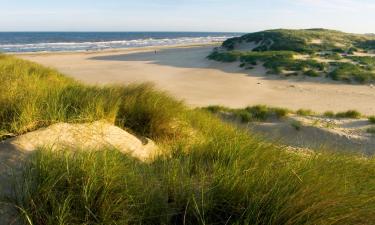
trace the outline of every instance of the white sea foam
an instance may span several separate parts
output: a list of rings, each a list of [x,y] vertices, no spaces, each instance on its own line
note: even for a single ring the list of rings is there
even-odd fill
[[[187,37],[177,38],[167,39],[169,38],[161,39],[151,39],[153,38],[145,39],[129,40],[117,41],[95,42],[71,42],[49,43],[22,44],[6,44],[0,45],[0,51],[7,52],[30,52],[53,51],[80,51],[101,50],[108,49],[131,48],[141,47],[156,46],[163,46],[197,44],[203,44],[215,42],[221,42],[229,38],[229,36],[210,36],[206,37]]]

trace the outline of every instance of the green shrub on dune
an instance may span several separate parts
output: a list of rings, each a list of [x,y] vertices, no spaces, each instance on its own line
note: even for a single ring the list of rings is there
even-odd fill
[[[87,86],[67,78],[53,70],[7,56],[0,60],[1,93],[0,94],[0,129],[17,134],[58,122],[84,122],[104,119],[139,134],[154,138],[166,152],[149,162],[142,162],[111,149],[102,152],[84,151],[72,152],[67,149],[53,152],[41,148],[31,159],[17,179],[18,183],[13,203],[20,209],[20,213],[28,224],[328,224],[370,224],[374,220],[375,194],[374,159],[348,154],[322,152],[305,154],[293,153],[254,137],[246,131],[241,130],[221,121],[204,110],[187,108],[181,103],[147,85],[133,86],[109,86],[105,87]],[[263,118],[271,111],[263,106],[246,109],[258,118]],[[288,112],[282,110],[274,110],[281,116]],[[212,106],[213,111],[222,110]],[[190,134],[181,137],[181,133]]]

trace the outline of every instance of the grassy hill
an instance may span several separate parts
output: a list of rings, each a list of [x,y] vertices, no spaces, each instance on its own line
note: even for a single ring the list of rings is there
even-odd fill
[[[27,132],[59,122],[72,122],[76,123],[105,120],[140,136],[152,138],[165,152],[150,162],[143,162],[112,149],[99,152],[86,151],[72,152],[67,149],[52,152],[47,149],[40,149],[25,165],[21,174],[15,175],[16,183],[14,197],[10,202],[18,209],[26,224],[328,224],[371,224],[375,219],[375,160],[357,155],[328,152],[304,154],[289,151],[221,121],[205,110],[188,108],[182,103],[148,85],[116,86],[88,86],[68,78],[54,70],[12,57],[1,55],[0,60],[0,127],[2,138]]]
[[[303,75],[315,77],[323,76],[338,80],[349,82],[366,83],[375,81],[375,55],[373,51],[375,48],[375,37],[371,35],[364,35],[350,34],[338,31],[321,29],[291,30],[279,29],[247,34],[243,36],[229,39],[224,42],[221,49],[217,49],[208,57],[211,59],[224,62],[228,62],[241,61],[241,66],[248,69],[252,69],[256,64],[263,63],[271,74],[289,75]]]

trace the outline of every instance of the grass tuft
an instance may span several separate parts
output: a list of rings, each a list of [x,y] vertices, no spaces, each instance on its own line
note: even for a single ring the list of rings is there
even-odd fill
[[[348,111],[336,113],[338,114],[334,115],[338,118],[348,118],[357,119],[361,117],[362,116],[361,113],[355,110],[348,110]]]
[[[5,91],[0,92],[0,129],[5,133],[20,134],[59,122],[71,122],[78,123],[105,120],[121,127],[130,129],[141,135],[154,138],[163,138],[173,136],[179,133],[178,124],[180,112],[184,111],[185,106],[162,92],[155,90],[153,86],[149,84],[122,86],[111,86],[101,87],[85,85],[66,77],[54,70],[43,67],[33,63],[7,56],[0,60],[0,89]]]
[[[315,114],[312,110],[308,109],[298,109],[300,110],[296,111],[296,114],[302,116],[312,116],[316,114],[316,112]]]
[[[375,124],[375,116],[370,116],[368,119],[370,123]]]

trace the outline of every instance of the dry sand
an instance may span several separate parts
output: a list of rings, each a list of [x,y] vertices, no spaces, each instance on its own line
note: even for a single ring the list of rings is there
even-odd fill
[[[45,147],[54,150],[65,149],[73,151],[78,150],[97,150],[110,149],[114,148],[125,154],[128,154],[143,161],[151,159],[154,155],[158,153],[158,148],[153,141],[145,138],[141,140],[133,135],[117,127],[102,121],[98,121],[93,123],[79,124],[74,124],[58,123],[46,128],[41,129],[0,142],[0,224],[22,224],[15,208],[2,200],[14,196],[14,191],[13,181],[15,177],[19,176],[21,169],[31,153],[40,148]]]
[[[365,119],[333,119],[317,116],[292,116],[286,119],[273,121],[249,123],[248,126],[250,130],[260,134],[266,139],[274,142],[300,148],[316,149],[320,149],[341,152],[354,152],[366,155],[375,155],[375,136],[367,132],[367,129],[373,126]]]
[[[369,115],[375,114],[375,88],[368,85],[350,85],[319,78],[298,78],[288,79],[277,76],[264,74],[265,70],[259,66],[254,70],[247,71],[238,67],[238,63],[220,63],[205,59],[214,46],[159,48],[149,48],[98,52],[27,54],[18,55],[19,57],[40,63],[57,69],[68,75],[85,82],[95,84],[121,83],[126,84],[137,82],[154,82],[156,86],[168,92],[192,106],[204,106],[216,104],[232,107],[242,107],[257,104],[265,104],[273,106],[286,107],[292,109],[307,108],[319,112],[323,112],[328,110],[339,111],[355,109]]]

